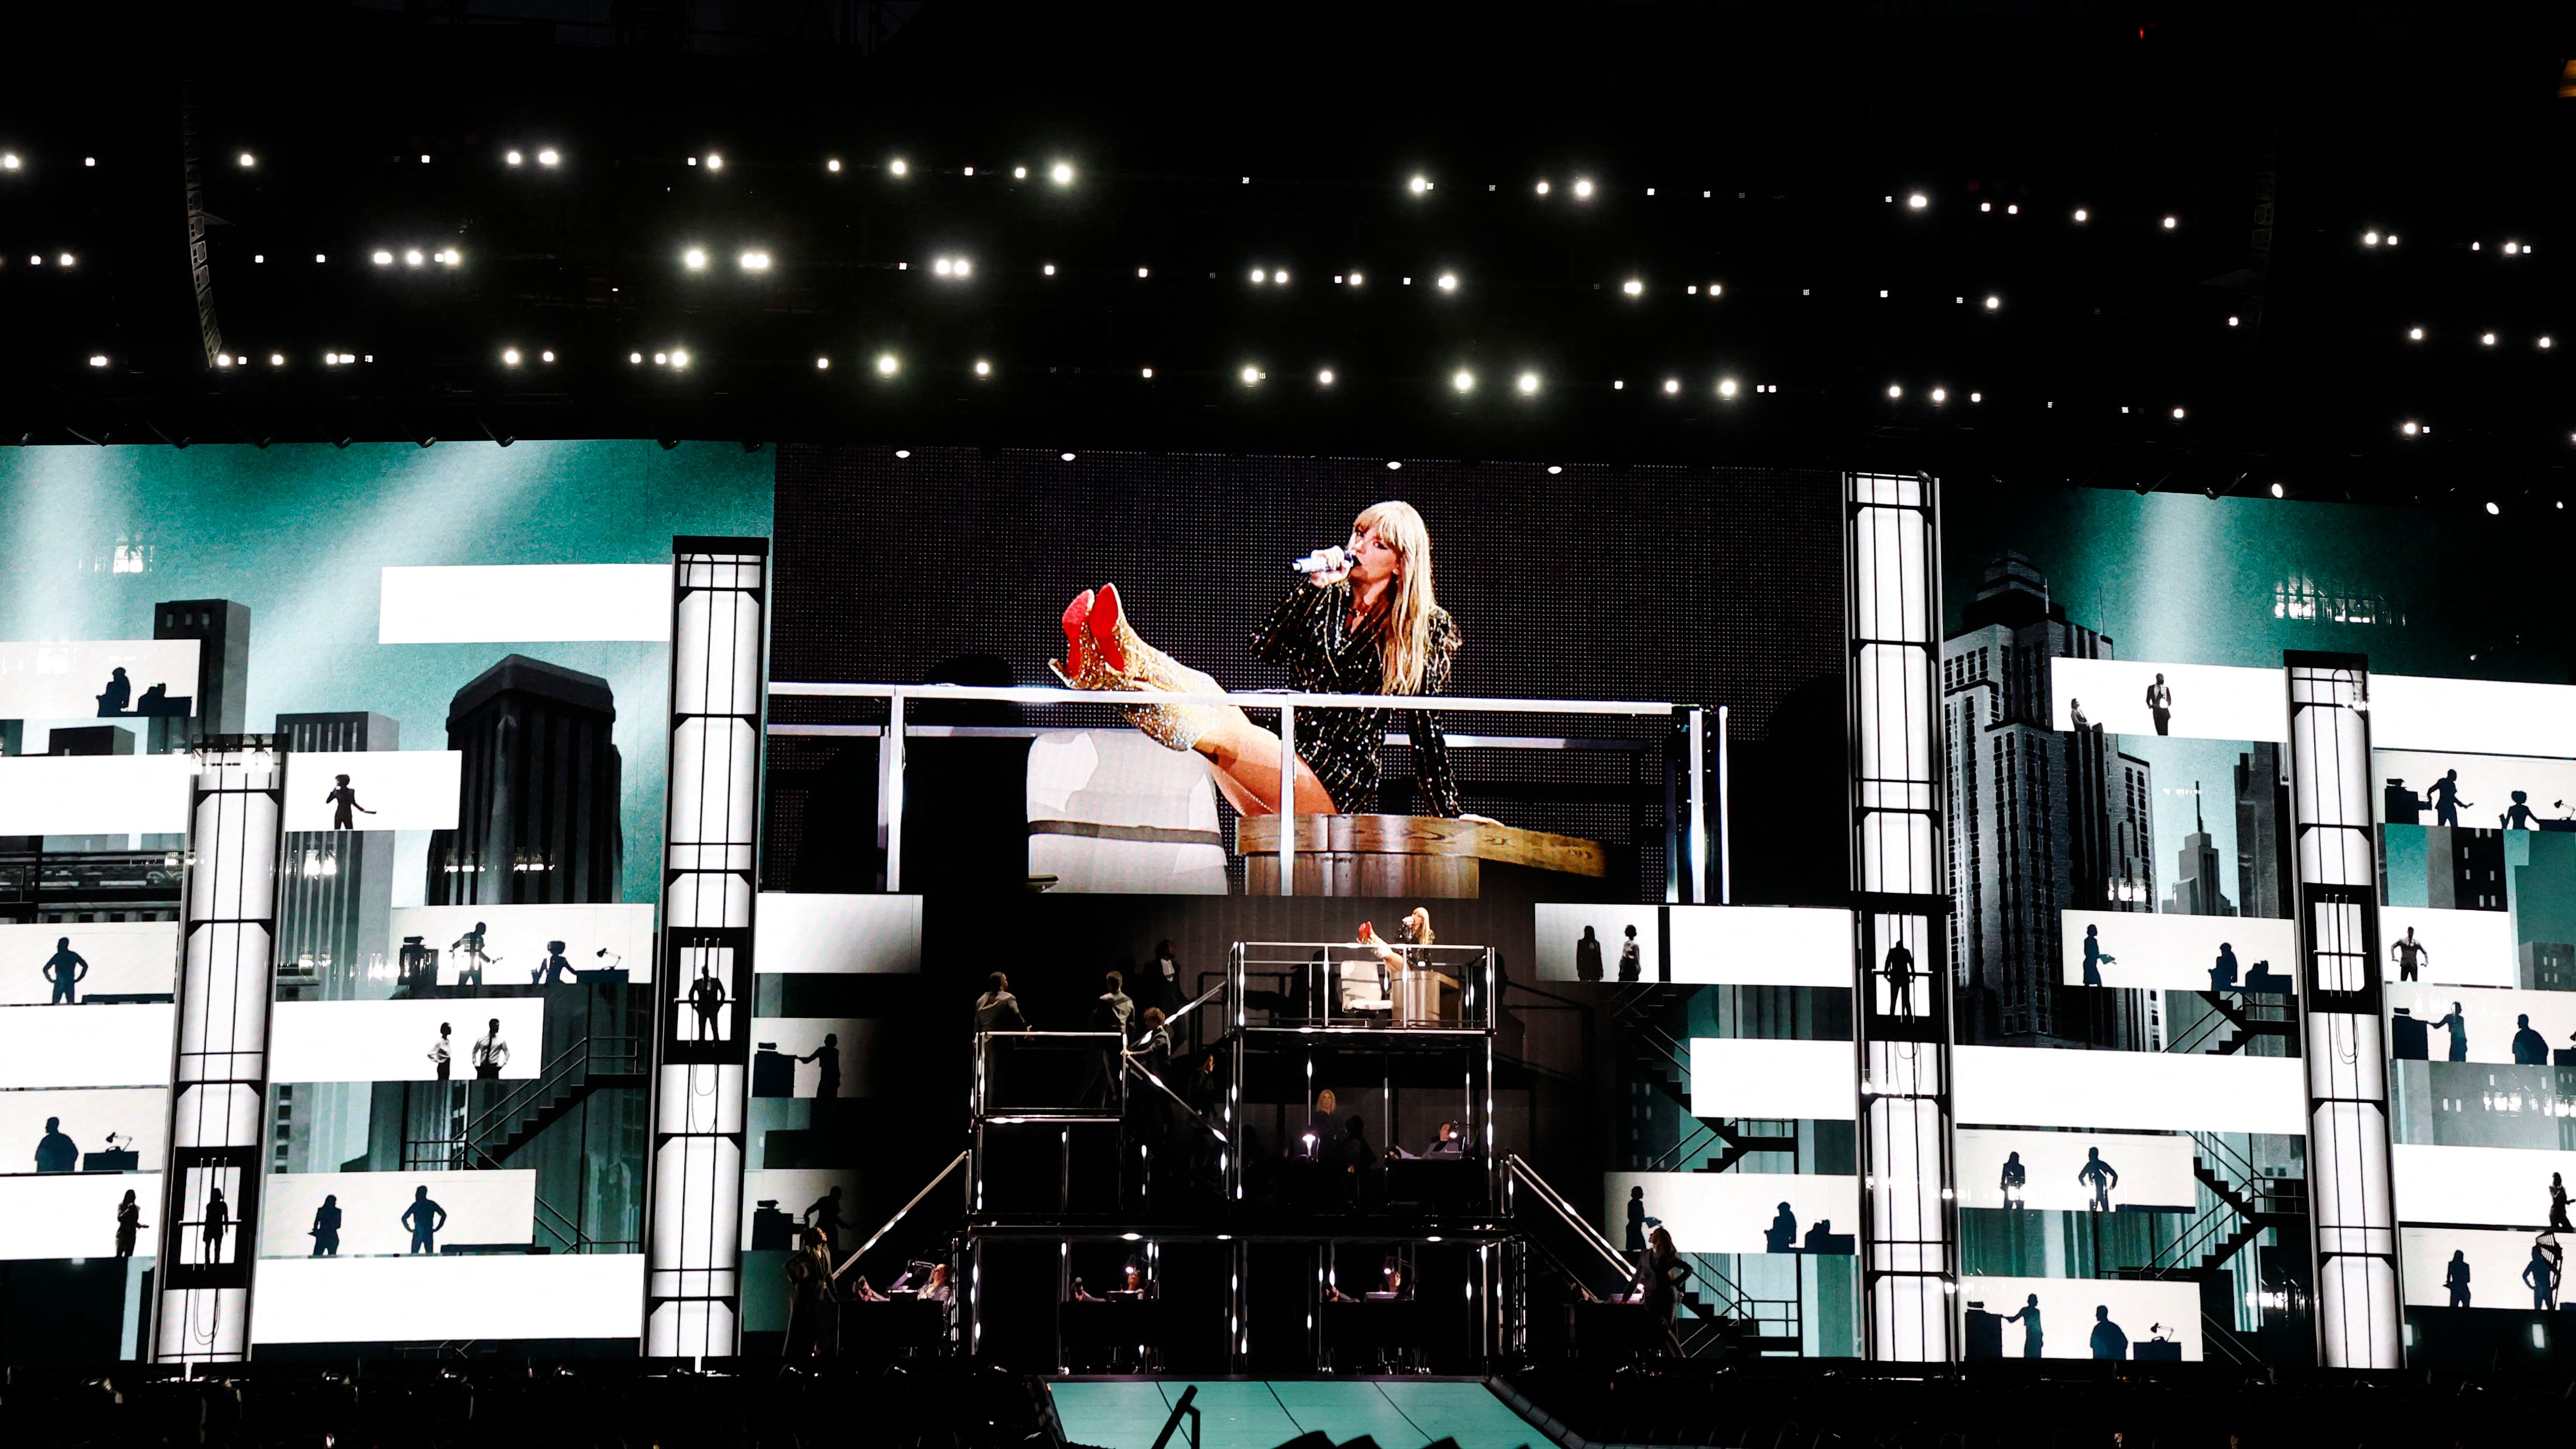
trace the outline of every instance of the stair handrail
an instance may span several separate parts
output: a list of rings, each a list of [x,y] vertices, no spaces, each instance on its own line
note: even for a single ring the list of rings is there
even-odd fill
[[[1623,1280],[1634,1279],[1636,1269],[1614,1245],[1516,1153],[1504,1153],[1504,1163],[1515,1179],[1529,1186],[1542,1203],[1559,1218],[1574,1229],[1579,1239],[1592,1249],[1604,1262],[1618,1271]]]
[[[860,1258],[891,1231],[905,1216],[945,1180],[969,1160],[970,1151],[961,1151],[901,1208],[834,1270],[831,1280],[836,1281],[858,1262]]]

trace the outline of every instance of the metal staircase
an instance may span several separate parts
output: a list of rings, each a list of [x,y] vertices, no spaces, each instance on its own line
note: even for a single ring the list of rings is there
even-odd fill
[[[2251,1042],[2269,1037],[2284,1041],[2283,1055],[2297,1055],[2299,1036],[2295,1000],[2287,996],[2272,998],[2203,990],[2191,993],[2214,1009],[2200,1019],[2191,1030],[2166,1043],[2166,1053],[2231,1055],[2241,1053]]]
[[[2267,1176],[2215,1134],[2194,1133],[2193,1175],[2216,1202],[2147,1265],[2120,1273],[2124,1278],[2196,1282],[2202,1288],[2202,1325],[2211,1355],[2250,1365],[2264,1359],[2238,1328],[2233,1308],[2233,1276],[2225,1266],[2268,1229],[2303,1230],[2309,1209],[2305,1179]]]
[[[406,1171],[490,1170],[507,1168],[512,1157],[600,1090],[618,1087],[642,1088],[648,1081],[643,1042],[634,1036],[585,1037],[557,1055],[535,1078],[517,1084],[468,1119],[455,1137],[409,1139],[404,1142],[403,1166]],[[536,1197],[537,1225],[558,1239],[562,1252],[632,1251],[633,1243],[595,1239],[583,1231],[577,1218],[555,1207],[540,1195]]]

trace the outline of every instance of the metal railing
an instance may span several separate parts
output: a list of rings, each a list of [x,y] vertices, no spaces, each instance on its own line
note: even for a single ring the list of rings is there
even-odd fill
[[[1294,894],[1297,711],[1304,709],[1349,709],[1487,715],[1560,715],[1668,719],[1677,727],[1684,743],[1686,829],[1673,815],[1666,816],[1667,862],[1680,858],[1671,893],[1688,902],[1705,903],[1724,899],[1723,871],[1712,889],[1712,861],[1726,856],[1724,811],[1711,806],[1726,791],[1726,708],[1715,708],[1716,797],[1708,779],[1710,708],[1659,701],[1549,700],[1330,693],[1280,690],[1195,692],[1079,690],[1044,687],[770,681],[769,697],[883,700],[889,717],[885,726],[772,725],[771,733],[880,730],[877,839],[884,858],[883,890],[901,891],[906,738],[922,728],[905,724],[910,702],[1117,706],[1221,703],[1276,714],[1281,749],[1278,863],[1281,895]],[[1563,748],[1578,743],[1567,739],[1488,736],[1472,738],[1474,747]],[[989,732],[995,727],[945,727],[948,733]]]

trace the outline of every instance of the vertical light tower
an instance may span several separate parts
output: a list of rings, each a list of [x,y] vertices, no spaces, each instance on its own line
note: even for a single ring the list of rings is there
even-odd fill
[[[236,1363],[249,1356],[250,1299],[259,1225],[260,1152],[264,1125],[284,758],[278,742],[268,736],[207,737],[197,745],[198,773],[192,784],[175,1036],[168,1166],[160,1210],[154,1357],[161,1362]]]
[[[656,1034],[644,1341],[649,1356],[701,1358],[739,1353],[740,1243],[756,889],[756,840],[765,682],[767,539],[678,537],[675,552],[663,930],[656,976]]]
[[[2397,1236],[2391,1170],[2388,1069],[2383,1027],[2366,659],[2352,654],[2285,651],[2289,712],[2293,838],[2296,864],[2309,1117],[2309,1175],[2316,1249],[2316,1305],[2321,1363],[2338,1369],[2403,1367]]]
[[[1846,477],[1846,546],[1855,928],[1855,981],[1863,1315],[1866,1356],[1885,1362],[1947,1362],[1955,1359],[1950,1053],[1952,997],[1940,852],[1944,836],[1939,666],[1941,616],[1935,482],[1928,476],[1853,474]]]

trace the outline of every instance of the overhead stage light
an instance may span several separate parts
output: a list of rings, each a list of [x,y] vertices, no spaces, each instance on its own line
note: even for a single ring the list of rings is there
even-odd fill
[[[1464,393],[1472,391],[1475,381],[1473,374],[1465,370],[1460,370],[1454,374],[1451,380],[1453,387],[1457,392]]]
[[[1525,395],[1534,394],[1540,387],[1540,378],[1535,373],[1523,373],[1517,380],[1518,390]]]
[[[1056,162],[1050,170],[1050,179],[1059,186],[1071,185],[1075,177],[1074,167],[1067,162]]]
[[[880,355],[876,360],[876,369],[880,376],[890,377],[896,374],[899,369],[899,360],[891,353]]]
[[[908,163],[899,157],[890,161],[888,168],[889,173],[897,178],[908,176]]]

